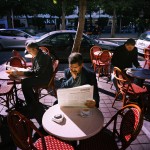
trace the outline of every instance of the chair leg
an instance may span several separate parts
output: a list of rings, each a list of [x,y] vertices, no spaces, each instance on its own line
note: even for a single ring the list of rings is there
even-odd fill
[[[144,68],[145,68],[147,64],[147,60],[146,59],[143,67]]]
[[[102,67],[100,66],[99,65],[98,72],[98,81],[100,76],[100,75],[102,71]]]
[[[114,100],[112,104],[112,108],[114,106],[115,102],[116,101],[118,97],[121,92],[119,92],[121,91],[117,92]]]

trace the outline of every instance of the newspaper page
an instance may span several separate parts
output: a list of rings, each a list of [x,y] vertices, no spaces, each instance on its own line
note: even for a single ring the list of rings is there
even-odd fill
[[[14,67],[9,65],[5,65],[6,68],[11,70],[14,71],[29,71],[29,69],[28,68],[24,68]]]
[[[73,87],[75,88],[59,89],[57,90],[58,102],[59,105],[61,106],[65,106],[80,107],[85,107],[86,100],[92,100],[93,98],[93,86],[89,85],[82,85],[84,86]]]

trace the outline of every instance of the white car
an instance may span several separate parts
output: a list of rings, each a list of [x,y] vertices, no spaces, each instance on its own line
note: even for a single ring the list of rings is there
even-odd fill
[[[28,39],[29,40],[40,38],[39,37],[33,36],[21,30],[17,29],[0,29],[0,51],[6,48],[23,48],[25,47],[25,43]]]
[[[146,48],[150,48],[150,31],[145,31],[147,32],[142,33],[136,42],[136,46],[138,50],[139,55],[140,54],[144,54],[144,49]]]

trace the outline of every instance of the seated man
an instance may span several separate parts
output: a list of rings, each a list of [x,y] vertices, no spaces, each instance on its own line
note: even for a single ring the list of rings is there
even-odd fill
[[[28,105],[36,100],[35,94],[33,88],[37,86],[48,84],[50,80],[51,76],[53,72],[52,60],[51,60],[50,56],[45,53],[42,52],[39,48],[37,44],[32,42],[28,42],[30,43],[27,43],[26,48],[29,54],[30,53],[32,55],[33,59],[33,63],[32,68],[28,71],[27,72],[17,71],[16,70],[15,75],[23,76],[27,76],[28,78],[23,79],[22,82],[22,89],[27,105]]]
[[[98,109],[99,105],[99,100],[100,102],[98,91],[96,76],[94,72],[92,72],[83,66],[83,59],[81,54],[79,53],[72,53],[69,57],[68,59],[69,63],[69,68],[65,70],[65,76],[62,82],[62,83],[61,87],[64,88],[70,88],[83,85],[87,84],[95,86],[94,87],[94,93],[93,98],[96,102],[96,106]]]
[[[136,68],[140,67],[140,65],[138,61],[138,55],[137,48],[135,46],[135,40],[133,39],[128,39],[124,44],[116,48],[116,49],[113,55],[111,62],[113,67],[117,67],[123,71],[125,71],[126,68],[132,68],[133,64]],[[116,87],[116,90],[118,90],[117,88],[116,81],[113,77],[114,86]]]

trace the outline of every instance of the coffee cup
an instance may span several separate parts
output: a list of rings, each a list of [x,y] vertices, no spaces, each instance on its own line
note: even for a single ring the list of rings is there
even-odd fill
[[[89,116],[90,114],[90,109],[88,108],[82,108],[81,111],[80,115],[81,114],[83,116]]]

